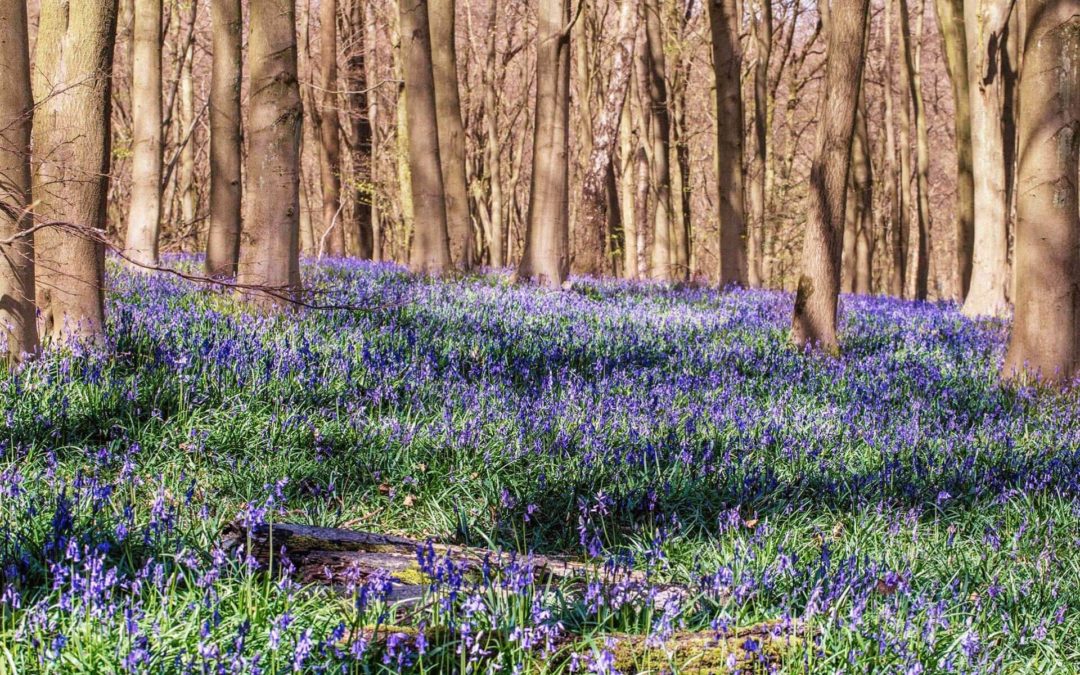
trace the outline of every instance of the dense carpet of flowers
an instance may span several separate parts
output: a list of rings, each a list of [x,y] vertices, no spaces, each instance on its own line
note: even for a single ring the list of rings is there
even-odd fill
[[[0,378],[0,672],[602,672],[680,668],[665,646],[670,637],[691,630],[725,636],[755,625],[795,637],[779,657],[748,637],[720,668],[796,672],[1069,672],[1080,668],[1080,421],[1077,394],[1001,387],[996,376],[1008,325],[965,320],[953,306],[845,297],[842,359],[803,355],[786,344],[791,298],[785,294],[584,282],[560,293],[512,286],[502,274],[445,282],[421,281],[390,265],[339,262],[306,266],[308,284],[336,302],[374,309],[251,314],[225,295],[170,277],[110,272],[108,345],[75,353],[55,351]],[[471,579],[445,560],[418,552],[431,589],[420,606],[393,606],[386,577],[361,578],[344,591],[299,587],[220,545],[223,526],[236,520],[301,522],[390,532],[518,552],[559,553],[644,570],[649,582],[560,587],[535,575],[525,554],[497,574]],[[614,637],[635,634],[651,649],[647,661],[620,654]]]

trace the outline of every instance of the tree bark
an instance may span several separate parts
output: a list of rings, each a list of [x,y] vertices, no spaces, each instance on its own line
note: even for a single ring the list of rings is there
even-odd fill
[[[458,269],[469,270],[475,265],[475,245],[470,219],[465,158],[465,137],[460,98],[456,43],[456,0],[429,0],[429,10],[440,158],[445,194],[448,232],[452,260]]]
[[[930,234],[929,193],[929,147],[927,121],[921,82],[921,42],[926,8],[921,5],[915,42],[912,46],[907,0],[900,0],[900,21],[906,73],[909,80],[910,98],[914,115],[916,135],[916,188],[917,236],[914,299],[926,300],[928,296],[930,254],[929,250]]]
[[[743,191],[744,176],[743,161],[743,111],[741,89],[741,50],[738,31],[740,18],[736,0],[708,0],[717,103],[717,146],[720,243],[718,282],[721,286],[735,285],[746,286],[748,281],[748,268],[746,252]]]
[[[341,214],[341,155],[337,60],[338,46],[337,23],[337,0],[320,0],[319,11],[320,22],[319,87],[321,91],[319,120],[319,162],[322,193],[322,229],[326,238],[326,253],[333,258],[345,256],[345,227]]]
[[[32,225],[31,206],[31,134],[33,114],[33,99],[30,80],[28,29],[26,3],[22,0],[0,0],[0,52],[5,56],[0,62],[0,239],[16,238],[11,244],[0,244],[0,357],[14,362],[37,353],[39,348],[35,316],[34,251],[32,234],[24,232]]]
[[[238,269],[238,283],[262,287],[266,292],[245,293],[250,300],[264,306],[281,305],[300,288],[299,259],[299,152],[303,113],[297,76],[297,52],[294,0],[261,0],[250,7],[249,60],[250,64],[249,156],[246,191],[249,196],[246,215],[248,242],[242,249]]]
[[[619,130],[619,152],[620,170],[619,175],[621,220],[623,224],[623,276],[628,279],[639,279],[637,220],[635,210],[636,164],[636,155],[632,97],[631,105],[624,105]]]
[[[947,70],[952,85],[954,108],[954,131],[957,161],[956,176],[956,267],[959,299],[963,301],[967,294],[971,280],[974,239],[974,180],[972,162],[972,144],[970,94],[967,47],[964,20],[964,0],[936,0],[935,4],[941,35]]]
[[[143,265],[156,265],[158,261],[159,234],[162,206],[162,69],[161,65],[162,43],[162,0],[146,0],[134,4],[132,76],[132,164],[131,193],[125,249],[125,255]]]
[[[491,267],[498,269],[506,265],[504,229],[504,204],[500,137],[498,120],[499,108],[497,68],[497,38],[498,2],[491,2],[486,47],[486,58],[484,74],[484,85],[485,163],[489,188],[490,210],[490,234],[488,242],[488,259]]]
[[[853,165],[852,174],[852,182],[856,193],[857,215],[853,293],[867,295],[873,292],[873,261],[874,227],[875,219],[873,209],[873,172],[870,151],[870,142],[866,116],[866,94],[864,90],[857,117],[852,156]]]
[[[354,189],[353,229],[357,237],[359,257],[363,259],[375,259],[374,207],[376,194],[373,172],[373,129],[368,92],[366,27],[364,21],[364,5],[362,0],[346,0],[346,24],[349,28],[347,71],[346,77],[351,125],[350,150]]]
[[[974,186],[974,243],[971,282],[962,311],[969,316],[1002,316],[1008,311],[1006,292],[1008,278],[1008,203],[1003,114],[1005,109],[1005,54],[1009,17],[1015,0],[973,0],[965,3],[965,26],[967,42],[970,87],[972,147]]]
[[[570,0],[539,0],[537,14],[536,98],[534,120],[533,165],[524,249],[517,276],[554,288],[562,287],[569,270],[569,102],[570,80],[570,37],[567,28],[570,24]]]
[[[192,136],[194,132],[195,118],[194,89],[194,49],[196,37],[195,31],[190,31],[182,52],[183,65],[181,70],[179,106],[179,125],[177,129],[177,139],[181,146],[180,150],[178,179],[182,221],[180,225],[184,228],[192,227],[197,218],[198,195],[195,180],[195,151]],[[196,26],[198,3],[190,2],[186,8],[189,25]]]
[[[210,94],[210,216],[206,256],[206,274],[213,278],[230,278],[235,276],[240,247],[242,190],[241,181],[242,153],[241,121],[242,29],[241,0],[212,0],[211,11],[213,53]]]
[[[449,272],[452,266],[447,227],[447,215],[442,174],[435,85],[433,78],[432,48],[429,27],[429,9],[427,0],[399,0],[400,28],[404,60],[405,90],[411,194],[414,208],[414,230],[410,256],[410,266],[415,272],[436,275]]]
[[[800,347],[811,346],[831,354],[838,354],[837,323],[843,224],[857,106],[859,102],[865,53],[868,0],[834,0],[829,23],[825,82],[820,110],[817,149],[811,168],[807,227],[803,251],[803,269],[798,285],[793,317],[792,340]]]
[[[576,273],[600,277],[605,271],[604,257],[605,245],[608,234],[608,196],[607,192],[608,174],[612,171],[614,151],[633,66],[633,58],[637,27],[636,3],[632,0],[622,0],[610,75],[603,108],[593,127],[593,147],[587,162],[582,183],[582,198],[578,214],[577,240],[574,253]]]
[[[1010,377],[1039,376],[1048,381],[1067,382],[1077,376],[1080,359],[1080,209],[1077,186],[1077,169],[1080,158],[1080,0],[1025,0],[1024,24],[1026,29],[1020,79],[1019,152],[1016,246],[1016,306],[1012,333],[1004,365],[1004,374]]]
[[[893,93],[892,19],[895,4],[893,0],[886,0],[884,11],[884,28],[885,66],[887,75],[883,93],[886,140],[886,165],[885,186],[890,206],[890,226],[891,260],[888,285],[890,294],[899,298],[904,296],[906,283],[908,238],[906,204],[901,184],[905,181],[903,172],[906,165],[898,166],[896,133],[895,129],[896,117]]]
[[[654,208],[653,221],[653,243],[651,263],[651,278],[666,281],[672,278],[673,253],[671,243],[671,221],[672,211],[670,157],[671,125],[667,83],[666,62],[659,4],[658,0],[645,0],[642,6],[645,16],[645,22],[648,74],[647,89],[652,121],[649,127],[650,154]]]
[[[757,288],[763,286],[763,266],[764,234],[766,226],[765,194],[766,190],[766,170],[769,129],[768,124],[768,82],[773,35],[772,22],[772,0],[758,0],[758,14],[753,20],[753,36],[755,47],[754,90],[754,132],[751,163],[751,183],[749,193],[751,217],[748,258],[748,279],[750,287]]]
[[[104,307],[103,303],[105,215],[111,150],[110,131],[112,57],[115,37],[116,0],[85,0],[70,4],[65,0],[43,0],[34,63],[33,91],[36,105],[33,135],[33,189],[37,220],[69,223],[84,232],[47,228],[35,234],[37,307],[41,313],[43,335],[60,342],[84,341],[101,342],[104,334]]]

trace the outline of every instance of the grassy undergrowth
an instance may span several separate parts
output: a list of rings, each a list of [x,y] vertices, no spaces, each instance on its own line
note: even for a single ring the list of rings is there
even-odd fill
[[[169,277],[110,272],[108,345],[75,353],[56,351],[0,378],[0,583],[0,672],[626,672],[1072,672],[1080,669],[1080,421],[1077,394],[1001,388],[996,377],[1007,325],[965,320],[952,306],[845,297],[842,359],[836,361],[803,355],[787,346],[788,295],[583,281],[564,294],[511,286],[499,275],[440,282],[420,281],[389,265],[333,262],[305,268],[308,284],[336,302],[375,309],[256,316],[226,297]],[[418,607],[388,603],[386,577],[358,578],[340,593],[270,576],[222,545],[221,530],[235,520],[343,526],[524,553],[565,554],[647,572],[647,583],[555,584],[536,575],[526,557],[485,579],[463,574],[445,559],[423,562],[431,589]],[[680,644],[706,636],[710,646]]]

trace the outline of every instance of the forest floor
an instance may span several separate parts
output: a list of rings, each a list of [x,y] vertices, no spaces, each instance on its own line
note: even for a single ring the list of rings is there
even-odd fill
[[[19,672],[514,672],[751,672],[1073,672],[1080,667],[1080,394],[1002,387],[997,375],[1008,324],[966,320],[953,305],[844,297],[843,358],[829,361],[789,347],[790,295],[583,281],[560,293],[513,286],[499,274],[449,281],[418,280],[393,265],[337,262],[304,266],[318,299],[359,309],[255,315],[228,296],[172,277],[110,271],[108,345],[74,352],[55,352],[0,377],[0,583],[0,673]],[[270,573],[222,535],[232,525],[254,528],[267,522],[342,527],[505,551],[500,563],[469,570],[449,556],[420,553],[414,575],[426,590],[419,601],[393,602],[398,577],[361,573],[329,587]],[[603,567],[583,580],[554,579],[517,552],[564,556]]]

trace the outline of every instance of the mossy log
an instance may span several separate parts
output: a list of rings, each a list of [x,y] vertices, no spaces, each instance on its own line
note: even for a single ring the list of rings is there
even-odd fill
[[[552,579],[572,581],[601,580],[607,583],[622,581],[646,582],[646,576],[638,572],[557,557],[530,554],[526,556],[480,548],[429,544],[403,537],[345,529],[283,523],[257,526],[249,530],[238,524],[230,525],[225,534],[227,543],[234,547],[243,547],[258,561],[269,568],[291,567],[293,577],[299,582],[335,585],[350,582],[360,582],[377,571],[387,571],[396,582],[409,586],[423,586],[427,580],[420,568],[418,552],[430,550],[439,558],[448,557],[468,573],[480,574],[485,569],[495,572],[514,562],[528,562],[541,581]]]

